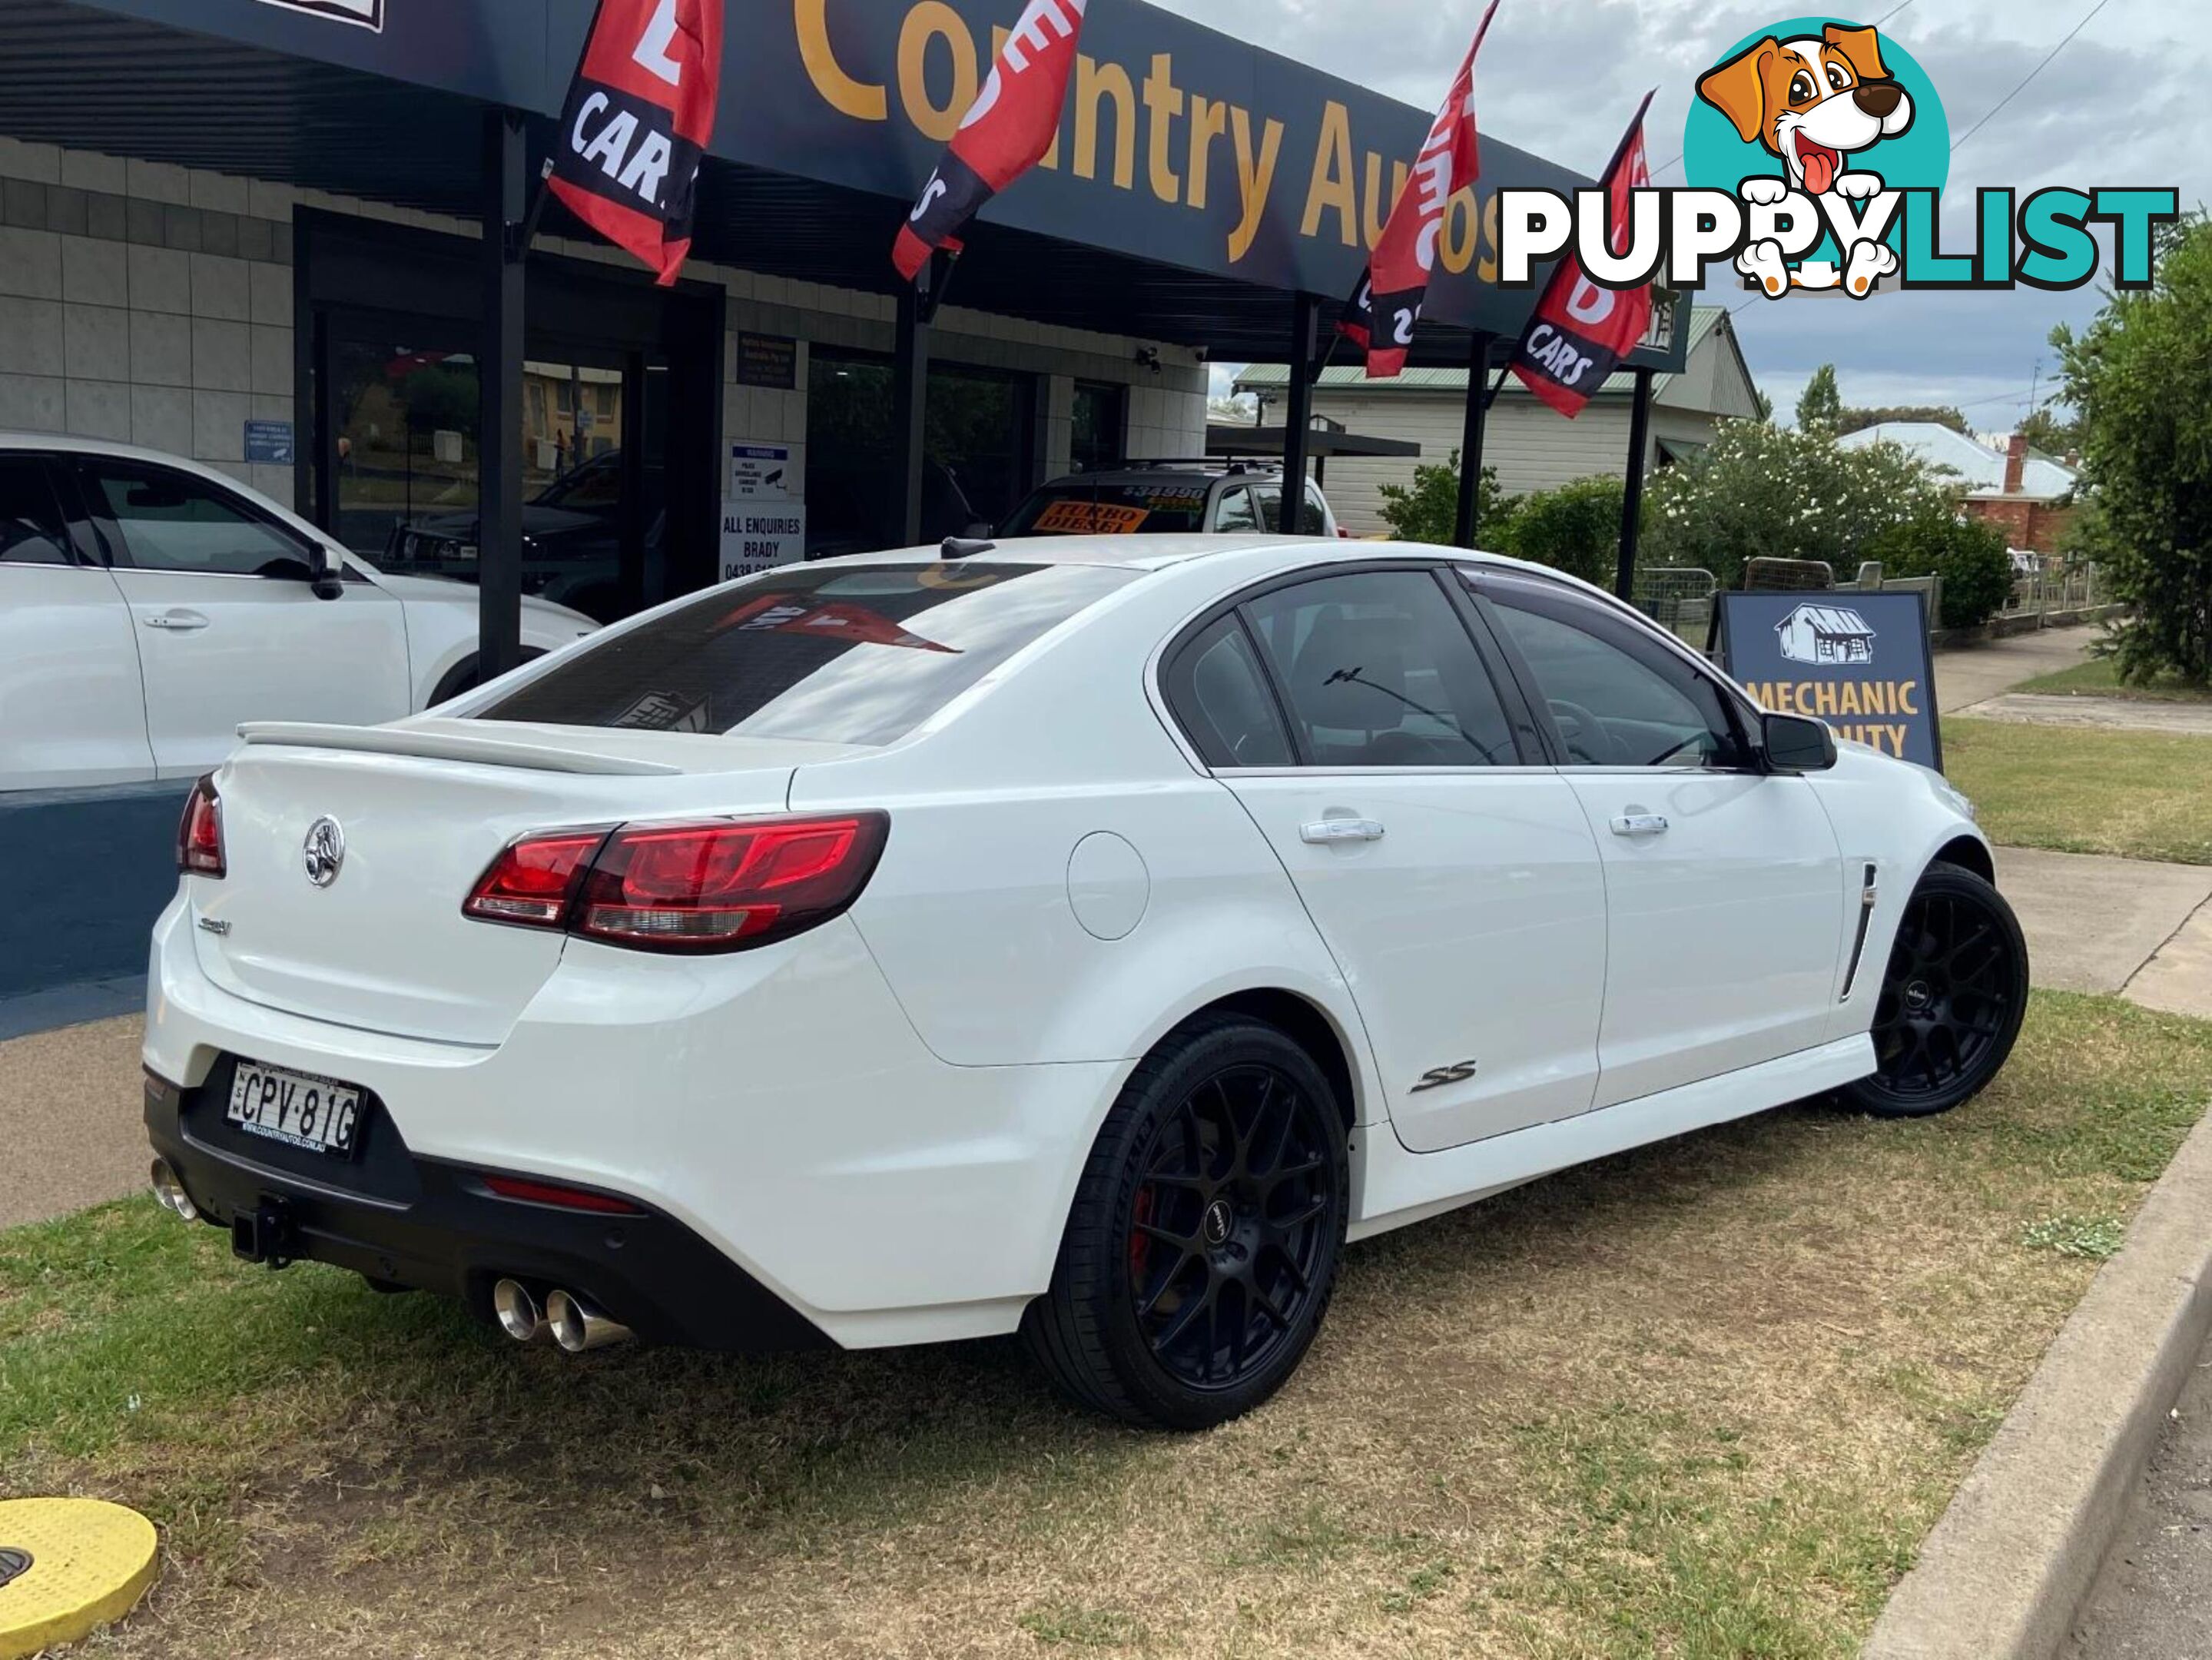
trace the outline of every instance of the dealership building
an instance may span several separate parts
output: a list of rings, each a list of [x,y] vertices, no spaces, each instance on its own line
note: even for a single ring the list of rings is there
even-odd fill
[[[394,567],[474,576],[481,539],[488,607],[500,604],[501,502],[517,491],[526,552],[521,583],[608,617],[721,576],[727,540],[763,529],[773,553],[853,551],[995,520],[1045,476],[1123,459],[1192,456],[1205,447],[1207,361],[1292,362],[1322,350],[1428,121],[1419,111],[1133,0],[1094,9],[1059,138],[1041,167],[988,207],[928,315],[890,267],[890,240],[1018,7],[981,0],[728,0],[720,119],[700,176],[694,258],[667,289],[553,205],[523,254],[521,233],[593,8],[587,0],[0,0],[0,427],[129,441],[216,465]],[[1516,333],[1534,295],[1492,287],[1498,186],[1581,183],[1564,169],[1486,137],[1481,184],[1453,202],[1414,362],[1464,368],[1473,339]]]
[[[1343,441],[1314,432],[1310,394],[1341,308],[1427,129],[1430,114],[1134,0],[1093,6],[1056,141],[1039,167],[989,204],[927,295],[897,280],[890,245],[1020,8],[1016,0],[726,0],[720,112],[699,173],[692,258],[669,288],[539,193],[594,4],[580,0],[0,0],[0,429],[123,441],[197,459],[265,493],[384,569],[476,581],[483,667],[518,660],[521,595],[535,592],[607,620],[769,562],[905,544],[998,520],[1040,480],[1070,469],[1201,453],[1210,362],[1290,365],[1273,437],[1291,467]],[[137,972],[147,924],[167,893],[169,800],[33,808],[0,781],[0,854],[100,847],[101,894],[52,894],[53,960],[0,962],[0,1001],[46,984]],[[1464,368],[1516,336],[1536,296],[1494,285],[1498,188],[1586,183],[1566,169],[1486,136],[1480,185],[1450,202],[1413,365]],[[1682,365],[1665,310],[1634,362],[1653,376]],[[1613,140],[1613,117],[1594,123],[1581,161],[1595,164]]]

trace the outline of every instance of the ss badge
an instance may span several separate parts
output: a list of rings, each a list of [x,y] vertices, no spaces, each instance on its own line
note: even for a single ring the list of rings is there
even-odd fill
[[[1463,1081],[1474,1076],[1477,1070],[1477,1061],[1472,1058],[1462,1061],[1431,1069],[1424,1073],[1408,1092],[1419,1092],[1448,1084]]]

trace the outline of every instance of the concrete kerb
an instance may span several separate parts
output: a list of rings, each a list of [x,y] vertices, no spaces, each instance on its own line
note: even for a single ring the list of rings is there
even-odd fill
[[[2100,1568],[2129,1498],[2212,1323],[2212,1115],[2198,1123],[2142,1206],[2122,1249],[2102,1269],[2058,1335],[2008,1418],[1923,1546],[1917,1566],[1898,1586],[1863,1651],[1863,1660],[2045,1660],[2060,1647]]]

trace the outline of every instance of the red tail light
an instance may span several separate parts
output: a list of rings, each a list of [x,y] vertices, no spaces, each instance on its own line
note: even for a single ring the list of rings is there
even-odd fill
[[[788,937],[839,915],[859,895],[877,864],[887,835],[888,818],[878,812],[782,819],[720,820],[693,824],[624,826],[612,831],[563,831],[526,837],[507,848],[483,877],[463,909],[471,917],[562,929],[613,945],[657,951],[699,952],[741,949]]]
[[[1335,534],[1338,539],[1352,539],[1352,532],[1340,525],[1336,529]]]
[[[482,876],[463,908],[465,915],[477,919],[553,927],[564,927],[569,903],[595,852],[608,837],[605,829],[528,836],[508,846]]]
[[[218,795],[210,774],[198,779],[187,800],[179,824],[176,866],[180,873],[191,873],[221,879],[227,873]]]

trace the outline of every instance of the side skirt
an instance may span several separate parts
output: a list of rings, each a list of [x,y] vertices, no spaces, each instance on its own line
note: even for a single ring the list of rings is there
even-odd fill
[[[1409,1153],[1385,1126],[1363,1127],[1353,1147],[1353,1216],[1347,1236],[1356,1241],[1416,1222],[1577,1164],[1785,1104],[1863,1078],[1875,1070],[1871,1038],[1863,1032],[1813,1049],[1586,1114],[1491,1137],[1440,1152]]]

